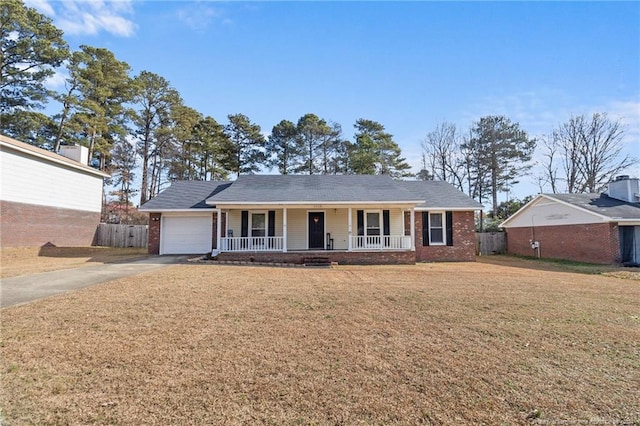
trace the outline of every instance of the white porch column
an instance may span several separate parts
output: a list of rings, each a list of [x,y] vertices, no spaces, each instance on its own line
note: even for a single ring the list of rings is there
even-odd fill
[[[222,209],[218,208],[216,214],[216,224],[217,234],[216,250],[221,253],[222,223]]]
[[[287,252],[287,207],[283,208],[283,252]]]
[[[352,209],[350,206],[348,209],[348,251],[352,251]]]
[[[411,251],[415,251],[415,211],[413,207],[410,211],[410,222],[411,226],[410,230],[411,240]]]

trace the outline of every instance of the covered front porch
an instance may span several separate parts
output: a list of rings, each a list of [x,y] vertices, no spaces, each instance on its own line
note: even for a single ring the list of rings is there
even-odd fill
[[[367,205],[363,206],[315,205],[290,207],[253,205],[234,208],[217,208],[217,216],[224,219],[216,221],[217,231],[217,244],[212,254],[216,256],[225,253],[284,253],[299,252],[303,255],[310,252],[373,252],[415,251],[414,222],[415,218],[412,206],[399,206]]]

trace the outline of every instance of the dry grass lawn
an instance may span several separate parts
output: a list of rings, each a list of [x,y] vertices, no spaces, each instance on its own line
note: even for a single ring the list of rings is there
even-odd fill
[[[2,310],[1,375],[0,408],[9,425],[38,424],[318,424],[638,424],[640,420],[640,282],[636,280],[479,263],[313,269],[199,265],[178,265],[38,302]]]
[[[5,278],[34,273],[38,273],[64,269],[75,268],[94,264],[114,262],[145,256],[147,252],[147,248],[119,248],[97,247],[44,247],[40,248],[28,247],[21,248],[5,248],[0,251],[0,277]]]

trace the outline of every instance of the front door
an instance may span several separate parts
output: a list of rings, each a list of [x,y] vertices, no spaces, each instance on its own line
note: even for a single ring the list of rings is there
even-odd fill
[[[325,249],[324,230],[324,212],[308,212],[308,233],[309,249]]]

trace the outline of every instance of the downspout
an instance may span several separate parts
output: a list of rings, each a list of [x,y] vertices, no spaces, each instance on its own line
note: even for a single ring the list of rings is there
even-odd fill
[[[541,257],[540,247],[540,243],[536,240],[535,235],[535,229],[534,220],[535,214],[533,214],[531,218],[532,224],[532,238],[530,241],[531,246],[536,252],[536,257],[539,258]]]

